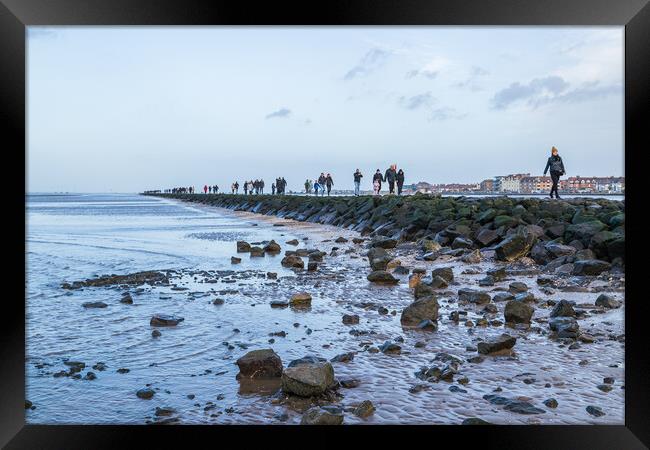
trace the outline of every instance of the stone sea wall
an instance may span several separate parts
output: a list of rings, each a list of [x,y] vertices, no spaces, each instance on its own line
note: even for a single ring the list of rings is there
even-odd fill
[[[429,252],[423,256],[427,260],[435,260],[438,255],[452,253],[459,255],[477,250],[494,252],[498,260],[511,261],[524,257],[532,258],[536,263],[554,270],[563,266],[577,274],[595,274],[617,267],[624,268],[625,226],[624,202],[597,198],[581,198],[562,200],[531,198],[487,197],[483,198],[434,196],[430,195],[337,197],[209,194],[152,194],[158,197],[168,198],[296,220],[333,225],[355,230],[366,236],[403,242],[416,242]]]

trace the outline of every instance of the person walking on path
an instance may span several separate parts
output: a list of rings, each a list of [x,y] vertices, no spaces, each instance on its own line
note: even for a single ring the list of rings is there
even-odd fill
[[[319,189],[321,188],[321,184],[320,186],[318,179],[314,180],[314,185],[313,183],[314,191],[315,195],[318,196]]]
[[[271,187],[272,191],[272,195],[275,195],[276,191],[276,187],[275,183],[272,183]]]
[[[263,180],[264,179],[260,179],[259,183],[260,187],[260,194],[263,194],[264,192],[264,188],[265,184]]]
[[[205,186],[204,184],[204,188],[203,191],[204,189],[204,194],[207,194],[208,188],[207,183]]]
[[[355,185],[354,191],[354,195],[359,197],[360,193],[360,185],[361,179],[363,176],[358,168],[356,170],[353,175],[354,179],[354,187]]]
[[[331,189],[334,183],[333,184],[333,179],[330,173],[328,173],[325,181],[327,189],[327,195],[330,196]]]
[[[311,181],[308,179],[307,178],[304,184],[306,195],[310,194],[311,190]]]
[[[324,196],[326,179],[324,173],[321,173],[318,179],[318,183],[320,187],[321,192],[321,196]]]
[[[402,169],[399,169],[396,176],[398,195],[401,195],[403,187],[405,177],[404,173]]]
[[[208,186],[208,193],[210,193],[211,195],[212,191],[212,186]]]
[[[390,194],[394,194],[395,183],[396,179],[397,172],[396,171],[396,164],[392,164],[386,171],[384,177],[384,181],[388,182],[389,188],[389,192]]]
[[[565,168],[563,164],[562,158],[558,155],[558,150],[553,146],[551,150],[551,156],[547,159],[547,164],[544,170],[544,177],[550,168],[550,174],[552,182],[552,185],[550,193],[550,197],[553,198],[553,194],[555,191],[555,198],[560,199],[558,192],[558,185],[560,176],[565,174]]]
[[[381,184],[384,180],[381,173],[379,169],[377,169],[377,170],[373,177],[373,188],[375,195],[379,195],[379,194],[381,190]]]
[[[213,193],[216,194],[217,194],[219,189],[218,185],[214,185],[213,188]]]

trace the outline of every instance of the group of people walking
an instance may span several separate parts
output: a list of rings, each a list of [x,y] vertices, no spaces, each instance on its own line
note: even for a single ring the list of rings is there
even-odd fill
[[[187,194],[187,193],[191,194],[195,192],[194,187],[190,186],[191,187],[175,187],[170,189],[166,189],[165,188],[164,193],[180,194]]]
[[[385,171],[384,176],[378,168],[373,176],[373,191],[374,195],[379,195],[381,191],[382,183],[387,181],[390,195],[395,193],[395,188],[397,185],[397,195],[401,195],[405,179],[405,175],[402,169],[397,170],[397,164],[393,164]],[[359,190],[360,178],[363,176],[358,169],[354,174],[355,188],[355,195],[359,195]]]
[[[330,173],[324,174],[326,173],[322,172],[319,177],[312,182],[308,178],[305,182],[305,193],[310,194],[313,188],[314,193],[317,197],[319,195],[324,196],[326,190],[329,197],[333,185],[334,185],[333,179]]]
[[[243,185],[244,194],[251,194],[255,193],[256,195],[263,194],[265,185],[264,181],[260,179],[255,179],[257,180],[245,181]],[[234,193],[237,193],[239,186],[237,180],[233,185],[233,188],[236,184],[237,186]]]
[[[399,171],[396,164],[392,164],[383,174],[378,168],[372,177],[373,195],[380,195],[383,183],[388,183],[388,194],[394,194],[397,187],[397,196],[402,194],[405,178],[404,172],[400,167]],[[544,177],[549,170],[552,182],[550,197],[559,199],[558,186],[560,177],[566,173],[562,158],[558,155],[558,149],[553,146],[544,171]],[[326,192],[329,197],[334,185],[332,174],[323,172],[315,180],[306,179],[304,185],[305,193],[324,196]],[[261,178],[253,181],[245,181],[243,185],[244,194],[264,194],[265,183]],[[285,194],[286,184],[284,177],[277,177],[271,188],[272,194]],[[359,197],[361,188],[361,181],[364,176],[358,168],[353,174],[354,188],[354,195]],[[195,194],[195,189],[192,185],[188,187],[176,187],[164,190],[165,193]],[[210,186],[206,184],[203,188],[205,194],[210,193],[218,194],[219,190],[217,184]],[[231,186],[231,194],[238,194],[239,184],[236,180]]]
[[[274,195],[276,194],[283,195],[285,194],[286,186],[286,180],[282,177],[278,177],[272,185],[272,194]]]

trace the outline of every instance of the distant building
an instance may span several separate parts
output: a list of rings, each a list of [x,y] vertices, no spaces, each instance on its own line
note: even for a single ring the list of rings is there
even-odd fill
[[[501,192],[507,192],[516,193],[520,192],[521,179],[526,177],[530,177],[529,173],[524,174],[514,174],[503,176],[495,177],[495,182],[498,186],[497,190]]]
[[[624,177],[594,177],[595,183],[595,189],[597,192],[618,193],[623,193],[625,186],[625,181]]]
[[[490,192],[495,190],[495,183],[494,179],[486,179],[482,181],[481,181],[479,185],[480,191],[485,192]]]
[[[520,180],[520,193],[532,193],[549,192],[552,186],[552,181],[550,177],[544,176],[531,176],[527,177],[522,177]]]
[[[586,177],[576,176],[574,177],[570,177],[566,180],[567,182],[567,186],[566,190],[570,192],[577,192],[575,193],[584,192],[594,192],[596,189],[596,177]]]

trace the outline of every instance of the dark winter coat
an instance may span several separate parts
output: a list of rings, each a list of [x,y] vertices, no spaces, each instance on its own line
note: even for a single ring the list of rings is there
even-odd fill
[[[557,156],[552,156],[548,158],[547,164],[544,171],[545,176],[550,167],[550,172],[557,172],[562,174],[566,174],[562,159],[559,155],[555,155]]]

